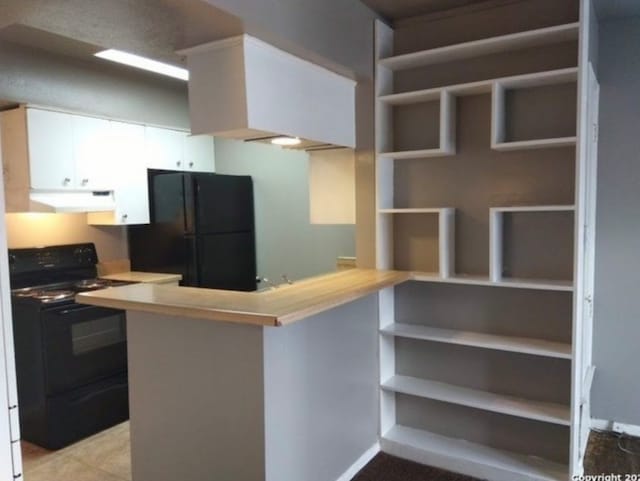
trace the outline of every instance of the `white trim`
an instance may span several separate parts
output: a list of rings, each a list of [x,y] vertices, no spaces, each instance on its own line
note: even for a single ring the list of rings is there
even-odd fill
[[[591,423],[591,428],[597,430],[610,431],[618,433],[623,433],[632,436],[636,437],[640,437],[640,426],[636,425],[623,423],[615,421],[592,418]]]
[[[377,442],[372,446],[359,457],[336,481],[349,481],[365,466],[370,462],[373,457],[381,451],[379,442]]]

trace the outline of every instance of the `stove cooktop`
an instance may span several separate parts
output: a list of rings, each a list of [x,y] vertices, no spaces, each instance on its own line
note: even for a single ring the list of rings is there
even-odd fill
[[[111,280],[95,278],[96,279],[86,279],[75,282],[63,283],[30,287],[12,290],[12,296],[21,299],[28,299],[37,301],[43,304],[49,304],[65,302],[73,300],[77,293],[131,284],[128,282]]]

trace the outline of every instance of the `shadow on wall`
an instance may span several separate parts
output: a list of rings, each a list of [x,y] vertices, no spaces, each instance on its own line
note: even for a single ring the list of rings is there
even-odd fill
[[[291,279],[296,280],[336,270],[336,260],[338,256],[355,256],[355,225],[311,225],[310,220],[309,181],[309,155],[305,152],[296,151],[256,142],[246,142],[217,138],[215,146],[216,170],[219,174],[252,175],[254,182],[258,274],[269,279],[280,279],[283,273]]]

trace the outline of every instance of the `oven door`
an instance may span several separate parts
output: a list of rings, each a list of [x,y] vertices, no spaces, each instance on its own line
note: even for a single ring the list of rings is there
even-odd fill
[[[56,394],[126,371],[127,365],[126,336],[126,317],[124,311],[84,305],[73,304],[45,310],[42,314],[43,330],[43,345],[46,377],[47,395]]]

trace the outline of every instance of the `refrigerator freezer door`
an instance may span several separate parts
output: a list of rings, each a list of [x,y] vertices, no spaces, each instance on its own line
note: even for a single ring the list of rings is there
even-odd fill
[[[193,174],[193,195],[195,202],[195,232],[200,235],[205,234],[243,232],[254,232],[254,215],[253,186],[251,176],[234,176],[210,174]]]
[[[253,232],[205,235],[198,236],[198,263],[200,287],[231,290],[250,291],[256,290],[256,274],[255,241]]]
[[[174,231],[184,233],[186,229],[185,208],[185,174],[167,174],[157,175],[152,178],[150,193],[152,200],[151,204],[152,210],[152,222],[156,224],[161,224],[165,226],[171,225]]]

